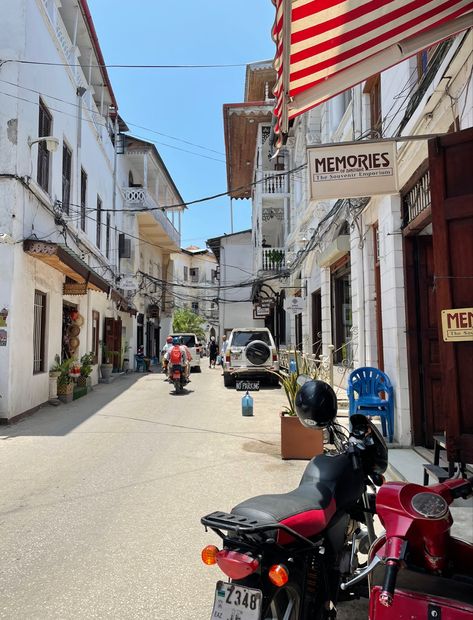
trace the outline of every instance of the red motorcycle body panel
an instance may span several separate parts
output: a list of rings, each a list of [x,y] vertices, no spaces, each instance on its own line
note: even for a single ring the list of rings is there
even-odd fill
[[[473,616],[473,606],[464,603],[432,596],[425,596],[425,594],[406,591],[396,589],[392,605],[388,607],[383,606],[379,601],[379,596],[382,590],[382,586],[376,586],[372,588],[370,597],[369,620],[427,620],[432,617],[430,611],[433,606],[438,607],[441,611],[438,616],[442,620],[470,620]]]
[[[281,521],[281,524],[285,525],[296,531],[303,536],[310,538],[322,532],[328,525],[336,511],[336,503],[333,498],[330,503],[326,508],[307,511],[287,518]],[[294,541],[294,538],[287,532],[280,530],[278,534],[278,543],[283,545]]]

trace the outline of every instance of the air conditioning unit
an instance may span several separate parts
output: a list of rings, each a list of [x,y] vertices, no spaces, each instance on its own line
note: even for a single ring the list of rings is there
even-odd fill
[[[131,240],[130,238],[126,238],[125,234],[121,233],[120,235],[119,233],[119,258],[131,258]]]

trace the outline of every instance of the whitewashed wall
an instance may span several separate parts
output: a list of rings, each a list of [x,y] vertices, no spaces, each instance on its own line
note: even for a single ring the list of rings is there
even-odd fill
[[[221,286],[240,284],[246,280],[252,280],[252,248],[251,231],[243,234],[230,235],[221,239],[220,270]],[[264,321],[257,319],[253,319],[253,305],[251,301],[252,288],[248,287],[221,289],[219,309],[221,330],[225,333],[236,327],[243,327],[264,326]]]

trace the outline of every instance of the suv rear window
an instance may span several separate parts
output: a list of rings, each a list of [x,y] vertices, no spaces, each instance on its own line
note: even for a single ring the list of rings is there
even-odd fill
[[[231,346],[236,346],[243,347],[247,346],[250,342],[257,341],[261,341],[265,343],[269,346],[272,344],[270,338],[269,333],[265,331],[263,332],[237,332],[233,332]]]
[[[190,348],[191,347],[195,347],[196,345],[195,339],[194,335],[182,335],[184,336],[180,336],[182,340],[183,345],[184,345]]]

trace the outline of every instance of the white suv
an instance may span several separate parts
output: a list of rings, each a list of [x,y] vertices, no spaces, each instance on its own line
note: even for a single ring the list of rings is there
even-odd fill
[[[268,371],[279,372],[278,354],[272,334],[267,328],[234,328],[230,334],[224,360],[224,386],[229,387],[233,386],[237,378],[268,378],[272,384],[278,384],[278,378]]]
[[[192,356],[192,360],[190,362],[190,368],[191,372],[194,368],[197,372],[201,372],[201,366],[200,368],[201,358],[201,346],[199,341],[196,335],[192,333],[172,333],[169,335],[173,338],[176,337],[181,338],[182,344],[188,347]]]

